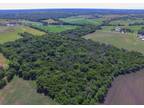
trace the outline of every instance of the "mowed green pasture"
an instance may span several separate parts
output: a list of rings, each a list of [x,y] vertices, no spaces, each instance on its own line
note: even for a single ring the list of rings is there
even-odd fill
[[[141,30],[142,27],[144,27],[144,25],[137,25],[135,26],[127,26],[126,28],[130,29],[134,31],[136,33],[140,30]]]
[[[34,35],[41,35],[45,34],[45,33],[32,28],[25,26],[20,26],[8,27],[4,26],[6,27],[3,26],[0,26],[0,43],[2,44],[6,42],[13,41],[22,37],[18,34],[21,33],[26,32],[30,33]]]
[[[137,23],[135,22],[139,23],[143,23],[144,21],[144,19],[140,18],[136,18],[138,19],[123,19],[111,21],[110,24],[115,25],[121,24],[127,26],[128,24]]]
[[[20,20],[19,22],[25,25],[36,25],[41,26],[42,24],[43,23],[37,22],[26,20]]]
[[[53,32],[55,33],[64,31],[77,28],[79,26],[66,25],[55,25],[41,26],[36,26],[35,24],[36,27],[44,30],[44,31]]]
[[[144,27],[143,25],[138,25],[134,26],[120,26],[118,27],[125,28],[129,29],[133,31],[135,32],[133,33],[137,33],[142,27]],[[103,26],[102,31],[108,31],[108,32],[112,30],[112,29],[116,29],[114,28],[118,26]]]
[[[30,28],[32,27],[25,26],[21,26],[21,30],[23,30],[20,32],[27,32],[32,34],[36,36],[40,36],[45,34],[45,32],[40,31],[36,29]]]
[[[77,24],[90,24],[97,25],[101,24],[103,20],[99,18],[95,19],[90,19],[82,17],[69,17],[65,18],[60,18],[60,20],[61,20],[68,23]]]
[[[97,31],[94,33],[84,36],[84,38],[93,40],[94,41],[98,41],[102,43],[111,44],[119,48],[124,48],[131,51],[136,51],[140,52],[144,54],[144,41],[141,40],[137,38],[136,34],[134,33],[135,34],[129,33],[130,34],[125,34],[114,32],[109,32],[103,31],[99,30],[101,31]]]
[[[36,92],[36,86],[34,82],[32,81],[27,81],[17,77],[13,77],[15,78],[2,89],[0,91],[0,104],[4,104],[8,105],[12,104],[13,106],[13,104],[28,105],[33,105],[37,104],[38,105],[53,104],[57,104],[57,103],[51,100],[48,96],[44,96],[43,94],[40,94]]]

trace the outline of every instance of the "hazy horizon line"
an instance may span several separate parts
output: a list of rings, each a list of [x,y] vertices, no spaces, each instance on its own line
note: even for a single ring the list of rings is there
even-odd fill
[[[81,8],[23,8],[9,9],[0,9],[1,10],[5,10],[3,11],[10,10],[53,10],[57,9],[61,10],[68,9],[66,10],[71,9],[82,9],[80,10],[84,9],[97,10],[144,10],[144,7],[143,9],[135,8],[83,8],[79,7]]]
[[[125,10],[123,9],[132,10],[144,10],[144,3],[137,3],[133,4],[129,3],[70,3],[72,4],[68,3],[38,3],[40,4],[34,3],[12,3],[14,4],[10,3],[3,3],[1,4],[0,5],[0,10],[24,10],[39,9],[115,9],[119,10],[117,9]]]

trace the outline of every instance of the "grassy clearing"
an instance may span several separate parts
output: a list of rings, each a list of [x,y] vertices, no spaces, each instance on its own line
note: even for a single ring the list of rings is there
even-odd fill
[[[22,31],[23,32],[27,32],[37,36],[40,36],[45,34],[45,32],[40,31],[29,27],[27,26],[23,26],[25,27],[21,27]]]
[[[47,26],[37,26],[37,27],[49,32],[60,32],[72,29],[74,29],[79,26],[64,25],[49,25]]]
[[[19,22],[25,25],[36,25],[41,26],[42,24],[43,23],[37,22],[26,20],[20,20]]]
[[[134,31],[136,33],[140,30],[141,30],[142,27],[144,27],[144,25],[139,25],[137,26],[127,26],[126,28],[130,29]]]
[[[109,32],[117,26],[103,26],[101,31],[108,32]]]
[[[20,38],[20,36],[18,34],[20,30],[20,28],[18,27],[0,27],[1,28],[2,28],[0,32],[0,43],[4,43],[9,41],[13,41]]]
[[[45,19],[47,20],[43,20],[43,22],[46,22],[50,24],[54,23],[58,23],[59,22],[53,19]]]
[[[76,24],[92,24],[97,25],[101,24],[103,20],[101,19],[89,19],[81,17],[69,17],[67,18],[61,18],[60,20],[64,21],[65,22]]]
[[[136,19],[123,19],[112,21],[110,24],[116,25],[121,24],[127,26],[128,26],[128,24],[137,22],[138,23],[143,23],[144,21],[144,19],[138,18]]]
[[[8,64],[7,66],[8,60],[3,56],[4,55],[0,53],[0,64],[4,66],[4,68],[7,68]]]
[[[63,25],[65,26],[54,25],[50,25],[44,28],[51,32],[60,32],[72,29],[74,29],[78,26]]]
[[[130,34],[124,34],[113,32],[107,32],[101,31],[97,31],[97,32],[84,36],[86,39],[93,39],[91,40],[102,42],[102,43],[111,44],[119,48],[124,48],[128,50],[131,50],[140,52],[144,54],[144,41],[141,40],[137,38],[135,33],[133,34],[128,33]]]
[[[41,94],[39,94],[36,92],[35,83],[32,81],[26,81],[17,77],[14,77],[14,78],[7,86],[0,90],[0,104],[4,104],[8,105],[13,104],[18,104],[33,105],[37,104],[38,106],[38,104],[42,105],[49,104],[57,104],[48,97]]]
[[[129,29],[133,31],[135,32],[133,33],[137,33],[142,27],[144,27],[143,25],[140,25],[136,26],[120,26],[118,27],[125,28]],[[103,26],[102,32],[103,31],[107,31],[110,32],[113,28],[114,30],[116,26]]]
[[[106,15],[101,15],[101,17],[102,17],[106,20],[112,19],[115,18],[124,17],[128,15],[116,14],[108,14]]]
[[[19,35],[19,33],[28,32],[35,35],[42,35],[45,33],[40,31],[39,31],[35,29],[25,26],[20,26],[10,27],[6,27],[0,26],[0,43],[2,44],[6,42],[13,41],[22,37]]]

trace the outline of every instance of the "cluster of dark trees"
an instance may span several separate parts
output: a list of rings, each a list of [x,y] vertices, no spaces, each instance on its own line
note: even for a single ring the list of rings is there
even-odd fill
[[[81,38],[78,37],[72,38],[66,35],[62,36],[57,34],[42,36],[44,37],[34,37],[28,33],[24,33],[22,38],[13,42],[9,42],[2,45],[1,50],[2,52],[10,61],[8,72],[12,74],[12,76],[15,74],[24,79],[29,80],[35,80],[37,85],[37,90],[39,93],[43,93],[51,98],[61,104],[97,104],[103,102],[105,96],[114,78],[119,75],[137,71],[138,70],[144,67],[144,57],[141,53],[135,52],[129,52],[123,49],[119,49],[109,45],[102,44]],[[81,32],[84,33],[83,29]]]
[[[144,23],[142,22],[136,22],[134,23],[130,23],[129,26],[133,26],[140,25],[144,25]]]
[[[72,38],[72,37],[76,38],[74,37],[79,37],[95,32],[96,30],[100,30],[102,26],[106,26],[113,20],[115,19],[112,19],[110,20],[103,21],[100,25],[85,24],[76,24],[72,23],[74,24],[70,23],[67,23],[61,22],[65,25],[72,25],[79,26],[77,28],[64,31],[61,32],[56,35],[60,35],[64,36],[64,35]],[[37,29],[41,31],[45,32],[49,34],[55,34],[53,33],[48,32],[50,31],[43,29],[45,28],[39,27],[41,26],[30,25],[31,28]]]
[[[110,10],[106,10],[94,9],[39,9],[37,10],[2,10],[0,11],[1,15],[0,13],[0,18],[9,19],[24,19],[34,21],[40,21],[44,19],[53,18],[61,18],[80,15],[84,15],[93,14],[91,15],[100,14],[109,14]],[[121,12],[120,10],[114,11],[116,10],[111,10],[111,13],[117,14],[118,13],[122,13],[125,11]]]
[[[134,31],[128,28],[122,28],[122,32],[123,30],[126,34],[128,32],[133,33]]]
[[[123,24],[109,24],[106,26],[126,26]]]
[[[4,70],[2,69],[0,69],[0,89],[4,87],[6,84],[6,80],[4,80],[5,74]]]
[[[126,17],[129,18],[142,17],[143,19],[143,14],[144,14],[143,10],[121,10],[105,9],[38,9],[36,10],[2,10],[0,11],[1,15],[0,13],[0,18],[11,19],[24,19],[36,21],[39,21],[43,19],[51,18],[55,18],[66,17],[80,15],[89,15],[87,14],[95,15],[99,14],[104,15],[109,15],[110,13],[113,14],[128,15],[128,14],[130,15]]]
[[[1,89],[8,83],[6,82],[10,82],[13,78],[15,74],[14,72],[13,74],[13,71],[10,72],[11,69],[8,70],[8,71],[4,69],[1,68],[0,71],[0,89]]]
[[[138,34],[144,35],[144,27],[140,27],[142,28],[139,30],[138,29]]]
[[[128,33],[133,33],[134,31],[128,28],[120,28],[119,32],[127,33],[130,32]],[[112,29],[112,31],[115,31],[115,29]]]
[[[0,18],[9,19],[22,19],[34,21],[40,21],[47,18],[47,19],[50,18],[58,18],[65,17],[74,16],[79,14],[83,14],[85,13],[80,11],[76,12],[65,10],[59,10],[59,11],[55,9],[51,10],[52,9],[48,10],[44,10],[44,9],[42,10],[14,10],[10,11],[10,10],[8,11],[4,10],[2,11],[1,9],[0,14],[1,12],[0,17]]]
[[[52,19],[56,21],[56,23],[52,23],[50,24],[47,22],[42,21],[44,20],[38,21],[41,23],[45,26],[50,25],[67,25],[80,26],[84,26],[86,24],[78,24],[65,22],[61,20],[60,20],[57,18],[58,19],[54,18]],[[47,20],[46,18],[45,20]],[[33,27],[34,27],[34,26],[33,25]]]
[[[94,31],[101,29],[101,25],[96,26],[94,25],[85,25],[81,26],[78,24],[72,24],[79,27],[77,27],[77,28],[64,31],[63,31],[59,33],[58,34],[58,35],[62,35],[63,37],[63,35],[71,37],[80,37],[90,33],[96,32]],[[45,32],[49,34],[55,34],[53,33],[52,33],[45,29],[40,26],[31,25],[30,27],[36,29],[40,30],[41,31]]]

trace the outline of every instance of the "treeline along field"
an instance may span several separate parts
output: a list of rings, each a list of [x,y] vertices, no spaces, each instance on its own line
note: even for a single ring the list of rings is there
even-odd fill
[[[1,50],[6,57],[11,60],[8,72],[15,74],[24,79],[28,80],[32,80],[36,81],[37,87],[37,91],[46,95],[50,96],[52,99],[61,104],[97,104],[102,102],[114,78],[120,74],[131,73],[129,72],[134,72],[142,68],[144,63],[144,56],[137,52],[129,52],[123,49],[119,49],[112,46],[93,42],[94,41],[87,40],[80,38],[70,38],[70,37],[54,35],[41,37],[34,37],[25,33],[23,36],[24,38],[14,41],[16,42],[11,42],[7,43],[2,46]]]
[[[7,80],[5,78],[13,79],[14,75],[16,75],[26,80],[32,80],[36,82],[37,88],[37,92],[42,93],[49,97],[55,101],[60,104],[98,104],[103,103],[104,99],[111,84],[114,78],[119,75],[128,73],[135,72],[143,68],[144,68],[144,57],[141,53],[133,51],[128,51],[124,49],[119,49],[111,45],[101,44],[103,43],[96,42],[82,38],[82,36],[92,33],[104,26],[108,24],[110,20],[106,20],[108,21],[104,21],[99,25],[95,26],[91,25],[80,26],[79,28],[68,30],[57,33],[45,34],[45,36],[39,37],[34,36],[26,32],[20,35],[24,38],[19,39],[14,42],[7,42],[0,46],[0,52],[2,52],[6,58],[10,60],[9,64],[9,68],[6,70],[1,70],[2,74],[0,80],[0,86],[5,87]]]

